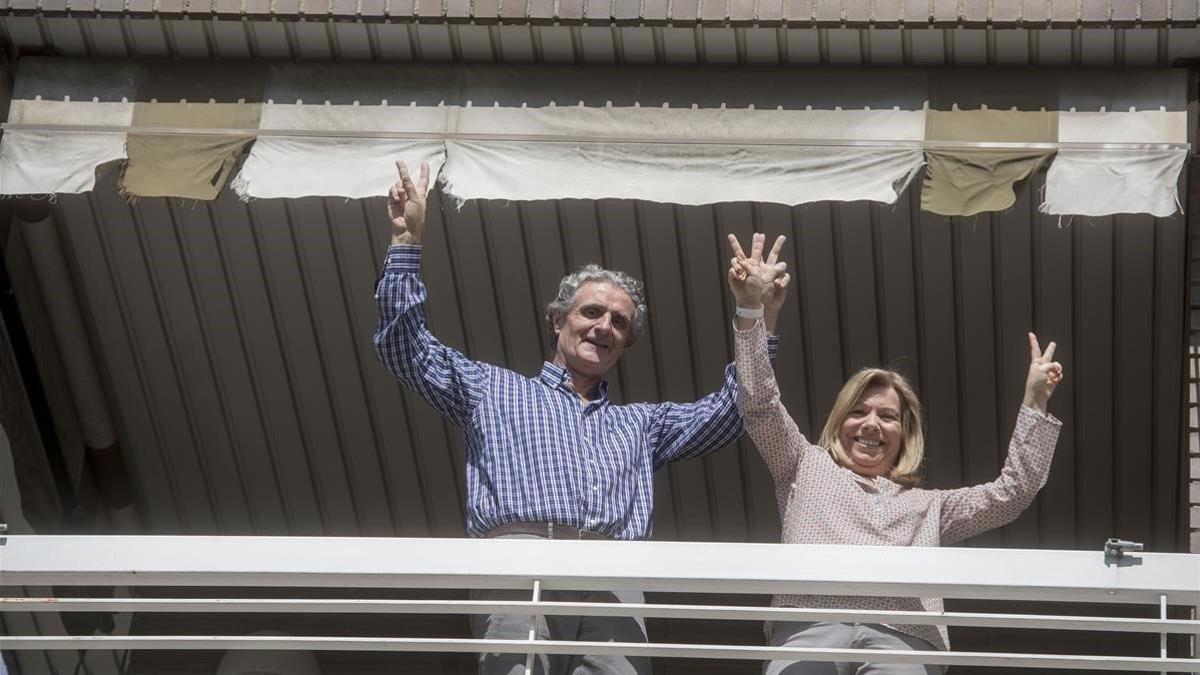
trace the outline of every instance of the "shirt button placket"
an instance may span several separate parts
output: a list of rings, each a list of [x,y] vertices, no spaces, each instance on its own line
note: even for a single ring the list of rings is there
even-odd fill
[[[595,527],[597,520],[596,515],[599,498],[599,468],[595,457],[596,449],[592,425],[591,415],[584,419],[584,448],[587,458],[587,465],[586,470],[590,487],[590,493],[587,499],[587,508],[584,515],[585,527]]]
[[[595,482],[594,473],[594,466],[592,462],[591,437],[588,421],[587,406],[580,409],[580,428],[582,444],[582,449],[588,461],[583,465],[585,486],[593,486]],[[582,519],[585,529],[591,520],[591,515],[593,511],[593,501],[592,494],[595,490],[585,490]]]

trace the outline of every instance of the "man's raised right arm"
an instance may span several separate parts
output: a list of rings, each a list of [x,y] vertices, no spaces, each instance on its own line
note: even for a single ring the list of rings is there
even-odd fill
[[[392,225],[392,237],[384,269],[378,280],[375,295],[379,311],[379,323],[373,340],[381,363],[395,376],[419,394],[436,410],[454,424],[462,427],[469,422],[472,409],[484,394],[489,374],[489,368],[442,344],[428,331],[422,306],[427,296],[426,289],[420,277],[421,253],[420,237],[423,229],[430,168],[422,163],[420,183],[415,185],[403,161],[397,163],[401,179],[389,190],[388,210]]]

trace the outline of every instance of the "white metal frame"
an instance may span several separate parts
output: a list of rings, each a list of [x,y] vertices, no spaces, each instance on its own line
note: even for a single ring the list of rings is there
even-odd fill
[[[660,136],[655,137],[606,135],[456,132],[252,128],[213,128],[165,126],[57,124],[0,122],[0,131],[44,131],[70,133],[130,133],[146,135],[198,135],[275,137],[362,138],[461,141],[503,141],[521,143],[600,143],[686,145],[847,147],[916,148],[927,150],[976,150],[980,149],[1041,150],[1157,150],[1190,149],[1190,143],[1086,142],[1036,142],[840,139],[795,137],[766,139],[729,137],[715,138]]]
[[[825,546],[651,542],[357,538],[12,536],[0,546],[0,583],[4,586],[240,586],[530,589],[530,601],[274,599],[52,598],[0,597],[0,611],[404,613],[570,615],[742,620],[812,620],[1152,633],[1162,634],[1158,654],[1141,657],[948,652],[871,652],[872,661],[1033,668],[1200,672],[1200,658],[1167,658],[1166,633],[1200,637],[1200,619],[1167,619],[1167,605],[1186,606],[1200,612],[1200,555],[1147,553],[1127,556],[1116,565],[1101,552],[986,549]],[[607,654],[724,659],[771,659],[862,660],[859,650],[676,644],[592,643],[537,640],[533,632],[524,640],[239,636],[7,636],[5,649],[304,649],[362,651],[501,652],[533,654]],[[566,603],[541,600],[543,591],[560,589],[907,596],[1133,604],[1157,607],[1160,619],[1012,614],[898,612],[667,604]]]

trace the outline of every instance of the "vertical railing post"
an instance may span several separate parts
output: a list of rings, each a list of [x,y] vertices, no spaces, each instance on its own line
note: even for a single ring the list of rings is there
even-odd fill
[[[538,614],[530,614],[531,621],[528,640],[532,642],[537,639],[537,623],[540,617]],[[540,602],[540,580],[533,580],[532,600],[535,604]],[[533,667],[535,654],[531,651],[527,656],[525,671],[525,675],[533,675]]]
[[[1167,619],[1167,597],[1164,593],[1159,595],[1160,619],[1164,621]],[[1168,651],[1167,633],[1160,633],[1160,658],[1167,659]],[[1162,675],[1167,675],[1167,671],[1161,671]]]
[[[1193,658],[1200,658],[1200,634],[1193,633],[1189,638],[1190,646],[1190,656]],[[1200,621],[1200,602],[1191,608],[1191,617],[1193,620]]]

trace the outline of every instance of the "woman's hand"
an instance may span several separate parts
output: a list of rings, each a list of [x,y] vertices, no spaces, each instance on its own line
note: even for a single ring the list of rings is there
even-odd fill
[[[1052,360],[1056,347],[1056,343],[1052,341],[1048,344],[1044,352],[1040,348],[1038,340],[1035,334],[1031,332],[1028,336],[1030,345],[1031,360],[1026,382],[1023,403],[1028,406],[1032,407],[1045,414],[1047,402],[1064,376],[1062,364]]]
[[[787,263],[778,261],[778,256],[787,237],[781,236],[777,238],[765,262],[762,257],[765,240],[765,234],[755,233],[752,238],[751,255],[747,257],[734,234],[728,236],[733,257],[730,262],[731,266],[728,273],[729,284],[739,307],[754,309],[767,307],[767,311],[774,310],[776,316],[786,294],[787,276],[785,272]]]
[[[787,272],[775,278],[763,297],[765,330],[769,334],[774,334],[781,309],[787,294],[787,287],[790,281],[790,276]]]

